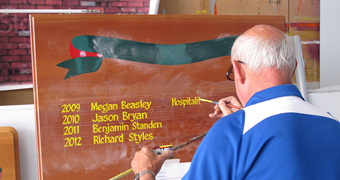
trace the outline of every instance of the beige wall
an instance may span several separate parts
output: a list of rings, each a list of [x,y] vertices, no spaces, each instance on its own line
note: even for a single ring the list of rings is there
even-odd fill
[[[12,105],[29,104],[33,104],[33,91],[34,90],[31,88],[26,89],[12,90],[0,91],[0,105]]]

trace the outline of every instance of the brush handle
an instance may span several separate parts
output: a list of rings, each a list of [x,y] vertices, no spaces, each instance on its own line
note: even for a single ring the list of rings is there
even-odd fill
[[[203,99],[202,98],[199,100],[211,103],[219,105],[218,104],[220,103],[215,101]],[[235,109],[242,109],[242,108],[231,104],[227,104],[225,105]]]
[[[133,171],[132,167],[131,169],[129,169],[121,173],[114,177],[109,179],[110,180],[116,180],[120,179],[133,172]]]
[[[195,141],[203,137],[208,133],[206,132],[204,132],[204,133],[196,137],[195,137],[192,139],[179,145],[174,147],[173,151],[175,151]],[[131,173],[132,171],[133,173],[133,169],[132,168],[130,169],[125,171],[110,179],[108,180],[117,180]]]

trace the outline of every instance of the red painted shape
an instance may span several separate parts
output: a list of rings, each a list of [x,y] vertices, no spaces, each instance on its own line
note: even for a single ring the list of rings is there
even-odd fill
[[[69,50],[71,58],[86,57],[103,57],[103,55],[98,53],[90,52],[83,51],[76,49],[72,44],[72,40],[69,45]]]

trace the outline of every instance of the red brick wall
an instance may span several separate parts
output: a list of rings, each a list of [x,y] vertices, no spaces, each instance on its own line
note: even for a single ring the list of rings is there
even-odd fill
[[[0,85],[11,85],[32,84],[32,69],[30,48],[29,25],[29,16],[25,13],[13,13],[9,14],[0,14]],[[0,9],[98,9],[107,14],[148,14],[149,10],[149,4],[150,0],[0,0]]]

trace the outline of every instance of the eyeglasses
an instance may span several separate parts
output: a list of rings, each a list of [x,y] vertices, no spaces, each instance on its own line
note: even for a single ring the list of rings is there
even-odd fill
[[[234,75],[233,66],[231,63],[231,65],[227,71],[226,74],[227,79],[231,81],[234,81]],[[235,60],[235,61],[240,63],[245,64],[245,63],[239,60]]]

